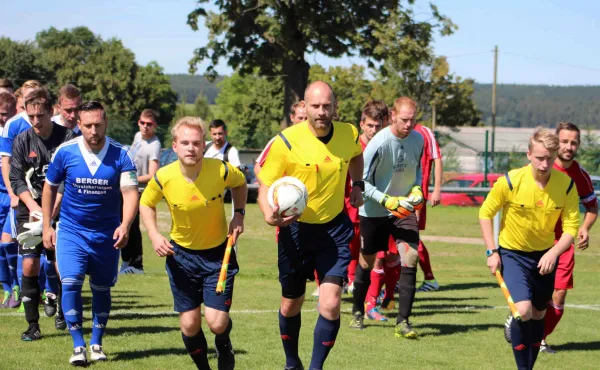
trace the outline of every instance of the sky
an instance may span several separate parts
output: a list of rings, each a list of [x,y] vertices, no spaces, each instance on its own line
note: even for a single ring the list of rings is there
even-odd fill
[[[501,2],[469,0],[433,0],[442,14],[448,15],[460,29],[449,37],[436,37],[434,47],[436,55],[447,55],[453,73],[466,78],[472,78],[481,83],[491,83],[493,78],[493,49],[496,44],[499,48],[498,83],[565,85],[600,85],[600,50],[597,39],[600,34],[600,24],[595,18],[600,12],[600,2],[589,0],[562,1],[558,0],[505,0]],[[187,73],[189,60],[195,48],[205,45],[208,34],[201,21],[201,29],[194,33],[186,23],[187,15],[197,6],[194,0],[128,0],[124,1],[106,0],[56,0],[51,4],[45,1],[29,0],[25,3],[33,10],[27,10],[22,2],[2,1],[0,11],[3,15],[0,25],[0,35],[21,41],[34,39],[36,33],[52,26],[59,29],[86,26],[104,38],[117,37],[136,54],[137,63],[144,64],[156,60],[167,73]],[[306,56],[308,63],[329,66],[363,64],[361,57],[329,58],[319,54]],[[424,20],[430,17],[428,1],[417,0],[415,12],[417,19]],[[232,71],[223,60],[216,69],[221,74],[230,74]],[[206,68],[205,64],[199,67],[200,72]]]

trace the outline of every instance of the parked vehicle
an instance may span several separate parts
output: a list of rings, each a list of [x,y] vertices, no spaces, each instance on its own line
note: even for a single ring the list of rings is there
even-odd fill
[[[448,205],[461,206],[480,206],[483,202],[485,198],[485,194],[471,194],[467,192],[461,193],[450,193],[441,191],[441,205],[448,206]],[[474,173],[454,176],[442,184],[442,189],[445,187],[458,187],[467,189],[480,188],[484,187],[484,173]],[[489,187],[493,186],[497,179],[504,175],[499,173],[489,173],[488,176]]]

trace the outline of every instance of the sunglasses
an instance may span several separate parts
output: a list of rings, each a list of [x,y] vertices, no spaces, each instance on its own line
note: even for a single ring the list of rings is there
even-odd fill
[[[150,121],[145,121],[139,120],[139,124],[145,126],[151,126],[155,125],[155,123]]]

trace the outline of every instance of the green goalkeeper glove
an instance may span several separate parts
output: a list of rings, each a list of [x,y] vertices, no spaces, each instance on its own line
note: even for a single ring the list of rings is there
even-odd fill
[[[417,210],[421,209],[424,205],[424,198],[423,193],[421,187],[417,185],[418,186],[413,186],[410,193],[409,192],[408,201],[411,203],[415,210]]]
[[[380,200],[379,203],[391,212],[395,216],[399,218],[404,218],[414,212],[414,208],[413,206],[407,197],[397,197],[391,196],[384,194]]]

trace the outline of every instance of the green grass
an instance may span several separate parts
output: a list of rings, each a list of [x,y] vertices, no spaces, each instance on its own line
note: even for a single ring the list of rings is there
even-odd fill
[[[436,276],[443,288],[438,292],[418,294],[412,320],[421,337],[417,342],[393,338],[393,325],[366,321],[368,328],[360,332],[347,328],[350,318],[350,297],[344,297],[342,324],[336,345],[327,362],[327,369],[515,369],[512,353],[502,336],[503,322],[507,312],[502,294],[485,265],[482,246],[429,242],[428,246]],[[104,347],[110,359],[107,363],[92,365],[98,369],[173,369],[194,368],[183,347],[176,317],[172,312],[172,299],[163,260],[157,257],[145,238],[145,258],[146,276],[122,276],[113,291],[113,310],[104,341]],[[240,272],[237,278],[231,315],[234,322],[232,338],[237,354],[237,369],[283,369],[284,359],[278,332],[277,310],[279,302],[274,229],[267,227],[255,205],[249,205],[246,220],[246,231],[239,243]],[[549,342],[560,352],[553,356],[541,354],[536,369],[559,368],[596,369],[600,348],[600,289],[600,254],[597,249],[600,236],[597,232],[592,235],[592,247],[587,251],[577,253],[576,289],[569,293],[568,304],[589,305],[596,309],[569,308]],[[44,317],[42,312],[41,325],[44,339],[30,343],[20,342],[20,334],[26,327],[23,316],[0,316],[0,341],[2,350],[0,369],[65,369],[72,349],[71,339],[67,332],[56,332],[52,320]],[[479,237],[476,208],[436,208],[428,210],[428,235]],[[300,354],[305,366],[309,365],[312,346],[312,332],[317,316],[314,298],[308,297],[304,307]],[[89,341],[90,293],[86,283],[84,295],[86,337]],[[204,325],[210,347],[214,348],[213,337]],[[215,354],[210,350],[210,365],[216,370]],[[162,219],[161,226],[168,229],[168,219]],[[159,215],[163,218],[168,215],[164,206]],[[313,291],[314,284],[308,283],[307,292]],[[0,315],[15,311],[1,310]]]

